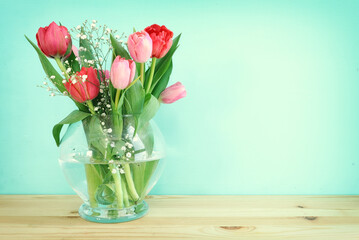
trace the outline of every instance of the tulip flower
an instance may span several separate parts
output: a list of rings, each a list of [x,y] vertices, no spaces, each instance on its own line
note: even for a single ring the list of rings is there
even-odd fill
[[[120,56],[117,56],[114,61],[111,68],[110,74],[110,78],[114,88],[119,89],[124,89],[128,87],[133,80],[135,75],[136,69],[136,65],[134,61],[130,60],[126,60],[125,58],[121,58]]]
[[[101,81],[107,82],[104,80],[110,79],[110,74],[109,70],[102,70],[102,73],[100,73],[100,77]]]
[[[67,90],[72,97],[72,98],[78,102],[82,103],[93,99],[96,98],[99,93],[99,88],[100,84],[99,80],[97,76],[97,71],[91,67],[89,68],[82,67],[81,71],[78,72],[74,75],[70,77],[69,81],[64,80],[64,85]]]
[[[144,63],[151,57],[152,51],[152,40],[147,32],[143,31],[139,32],[136,32],[132,34],[128,37],[128,41],[127,44],[129,52],[134,61],[140,63]]]
[[[156,24],[154,24],[150,26],[145,28],[145,30],[149,35],[152,40],[152,52],[151,57],[160,58],[161,58],[167,54],[172,45],[172,42],[173,32],[166,28],[164,25],[160,26]]]
[[[70,58],[71,53],[73,52],[75,56],[75,57],[79,57],[78,50],[75,45],[72,45],[72,46],[71,50],[69,54],[65,56],[65,58],[66,60],[69,56]]]
[[[44,28],[40,27],[36,35],[37,42],[40,49],[46,56],[54,58],[61,58],[67,55],[71,48],[72,44],[71,37],[66,27],[62,26],[58,26],[54,21],[48,26]]]
[[[184,86],[179,82],[176,83],[167,88],[160,94],[159,101],[163,103],[168,104],[172,103],[186,96],[186,91]]]

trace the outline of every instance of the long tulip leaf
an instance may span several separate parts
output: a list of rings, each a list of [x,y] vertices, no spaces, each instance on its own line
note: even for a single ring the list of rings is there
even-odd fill
[[[58,147],[60,144],[60,135],[63,125],[67,124],[71,124],[82,120],[91,115],[90,113],[85,112],[77,110],[75,110],[72,112],[65,118],[53,127],[53,136]]]
[[[112,34],[110,35],[111,45],[112,45],[115,56],[121,56],[123,58],[127,59],[131,59],[131,57],[127,51],[122,45],[122,44],[115,39]]]
[[[66,92],[68,92],[67,91],[62,82],[63,78],[56,70],[52,65],[48,59],[36,45],[25,35],[25,37],[27,40],[33,47],[36,51],[38,55],[40,61],[42,65],[43,69],[48,77],[53,83],[61,93]],[[88,110],[86,106],[73,100],[77,107],[82,111],[88,112]],[[56,76],[55,77],[54,79],[49,78],[52,76]]]

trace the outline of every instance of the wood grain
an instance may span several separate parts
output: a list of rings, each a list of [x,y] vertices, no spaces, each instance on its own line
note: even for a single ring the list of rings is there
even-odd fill
[[[76,196],[68,195],[0,195],[0,240],[25,239],[46,239],[50,240],[59,239],[169,239],[309,239],[315,240],[320,239],[359,239],[359,196],[149,196],[147,200],[150,206],[149,214],[141,219],[126,223],[110,224],[100,224],[85,221],[79,217],[77,211],[82,201]]]

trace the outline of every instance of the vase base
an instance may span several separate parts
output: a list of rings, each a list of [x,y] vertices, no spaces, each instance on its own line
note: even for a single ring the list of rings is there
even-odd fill
[[[126,222],[138,219],[144,216],[148,211],[148,205],[144,200],[142,202],[136,205],[132,206],[128,208],[121,209],[111,208],[105,208],[98,207],[94,208],[86,203],[82,204],[79,209],[79,215],[84,219],[88,221],[100,223],[115,223]]]

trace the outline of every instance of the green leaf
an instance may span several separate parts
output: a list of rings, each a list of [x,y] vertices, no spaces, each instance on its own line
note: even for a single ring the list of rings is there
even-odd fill
[[[49,79],[51,76],[55,76],[55,79],[51,79],[51,80],[61,93],[62,92],[67,91],[62,82],[63,78],[58,72],[57,72],[48,59],[36,45],[25,35],[25,37],[28,41],[33,47],[36,51],[37,53],[43,68],[45,72]]]
[[[80,71],[80,65],[78,61],[76,61],[76,57],[74,53],[72,52],[68,59],[67,60],[69,63],[69,65],[74,72],[76,72]]]
[[[156,97],[155,97],[151,94],[147,94],[145,98],[145,102],[142,113],[141,112],[139,120],[140,124],[140,127],[144,124],[148,122],[154,117],[160,106],[160,104]]]
[[[152,93],[156,98],[158,98],[163,90],[167,87],[170,78],[171,72],[172,74],[173,65],[172,60],[169,67],[167,70],[153,90]]]
[[[110,38],[111,42],[115,56],[120,56],[126,59],[131,59],[130,55],[129,54],[125,48],[114,38],[112,34],[111,33]]]
[[[93,66],[94,68],[98,68],[97,67],[96,63],[91,65],[84,61],[85,59],[88,60],[95,60],[94,53],[93,55],[92,47],[88,39],[82,39],[80,38],[79,42],[79,46],[87,50],[85,50],[80,51],[79,49],[79,54],[81,61],[81,65],[87,67]],[[83,29],[82,27],[81,29],[81,33],[84,34]]]
[[[170,56],[173,56],[174,53],[179,46],[178,45],[181,35],[180,33],[176,38],[173,39],[173,42],[171,47],[167,54],[157,62],[156,67],[157,68],[161,67],[161,65],[165,63],[165,62],[169,60],[166,59]]]
[[[141,124],[141,126],[139,127],[137,132],[138,136],[141,140],[144,145],[144,148],[149,156],[152,154],[154,145],[154,138],[152,129],[150,124],[147,122],[145,123]]]
[[[139,114],[142,112],[145,96],[145,92],[139,80],[133,86],[126,91],[125,95],[125,99],[126,113],[131,114]]]
[[[62,82],[63,78],[55,69],[52,65],[48,59],[36,45],[25,35],[25,37],[28,41],[33,47],[36,51],[38,55],[40,61],[42,65],[43,69],[48,77],[53,83],[57,88],[59,91],[63,93],[63,92],[67,91]],[[88,108],[84,105],[80,103],[79,103],[72,99],[75,103],[79,110],[86,112],[88,112]],[[55,75],[55,79],[50,79],[50,77]]]
[[[150,86],[151,93],[155,87],[167,71],[171,64],[172,58],[173,55],[179,46],[178,43],[180,39],[181,34],[180,33],[173,41],[172,46],[166,55],[162,58],[158,60],[158,63],[156,63],[156,66],[153,78],[151,88]],[[150,78],[149,77],[150,71],[146,71],[146,79]]]
[[[61,130],[64,124],[71,124],[82,120],[86,118],[92,114],[85,112],[77,110],[75,110],[72,112],[65,118],[53,127],[53,136],[56,142],[57,146],[61,145],[60,144],[60,136]]]

